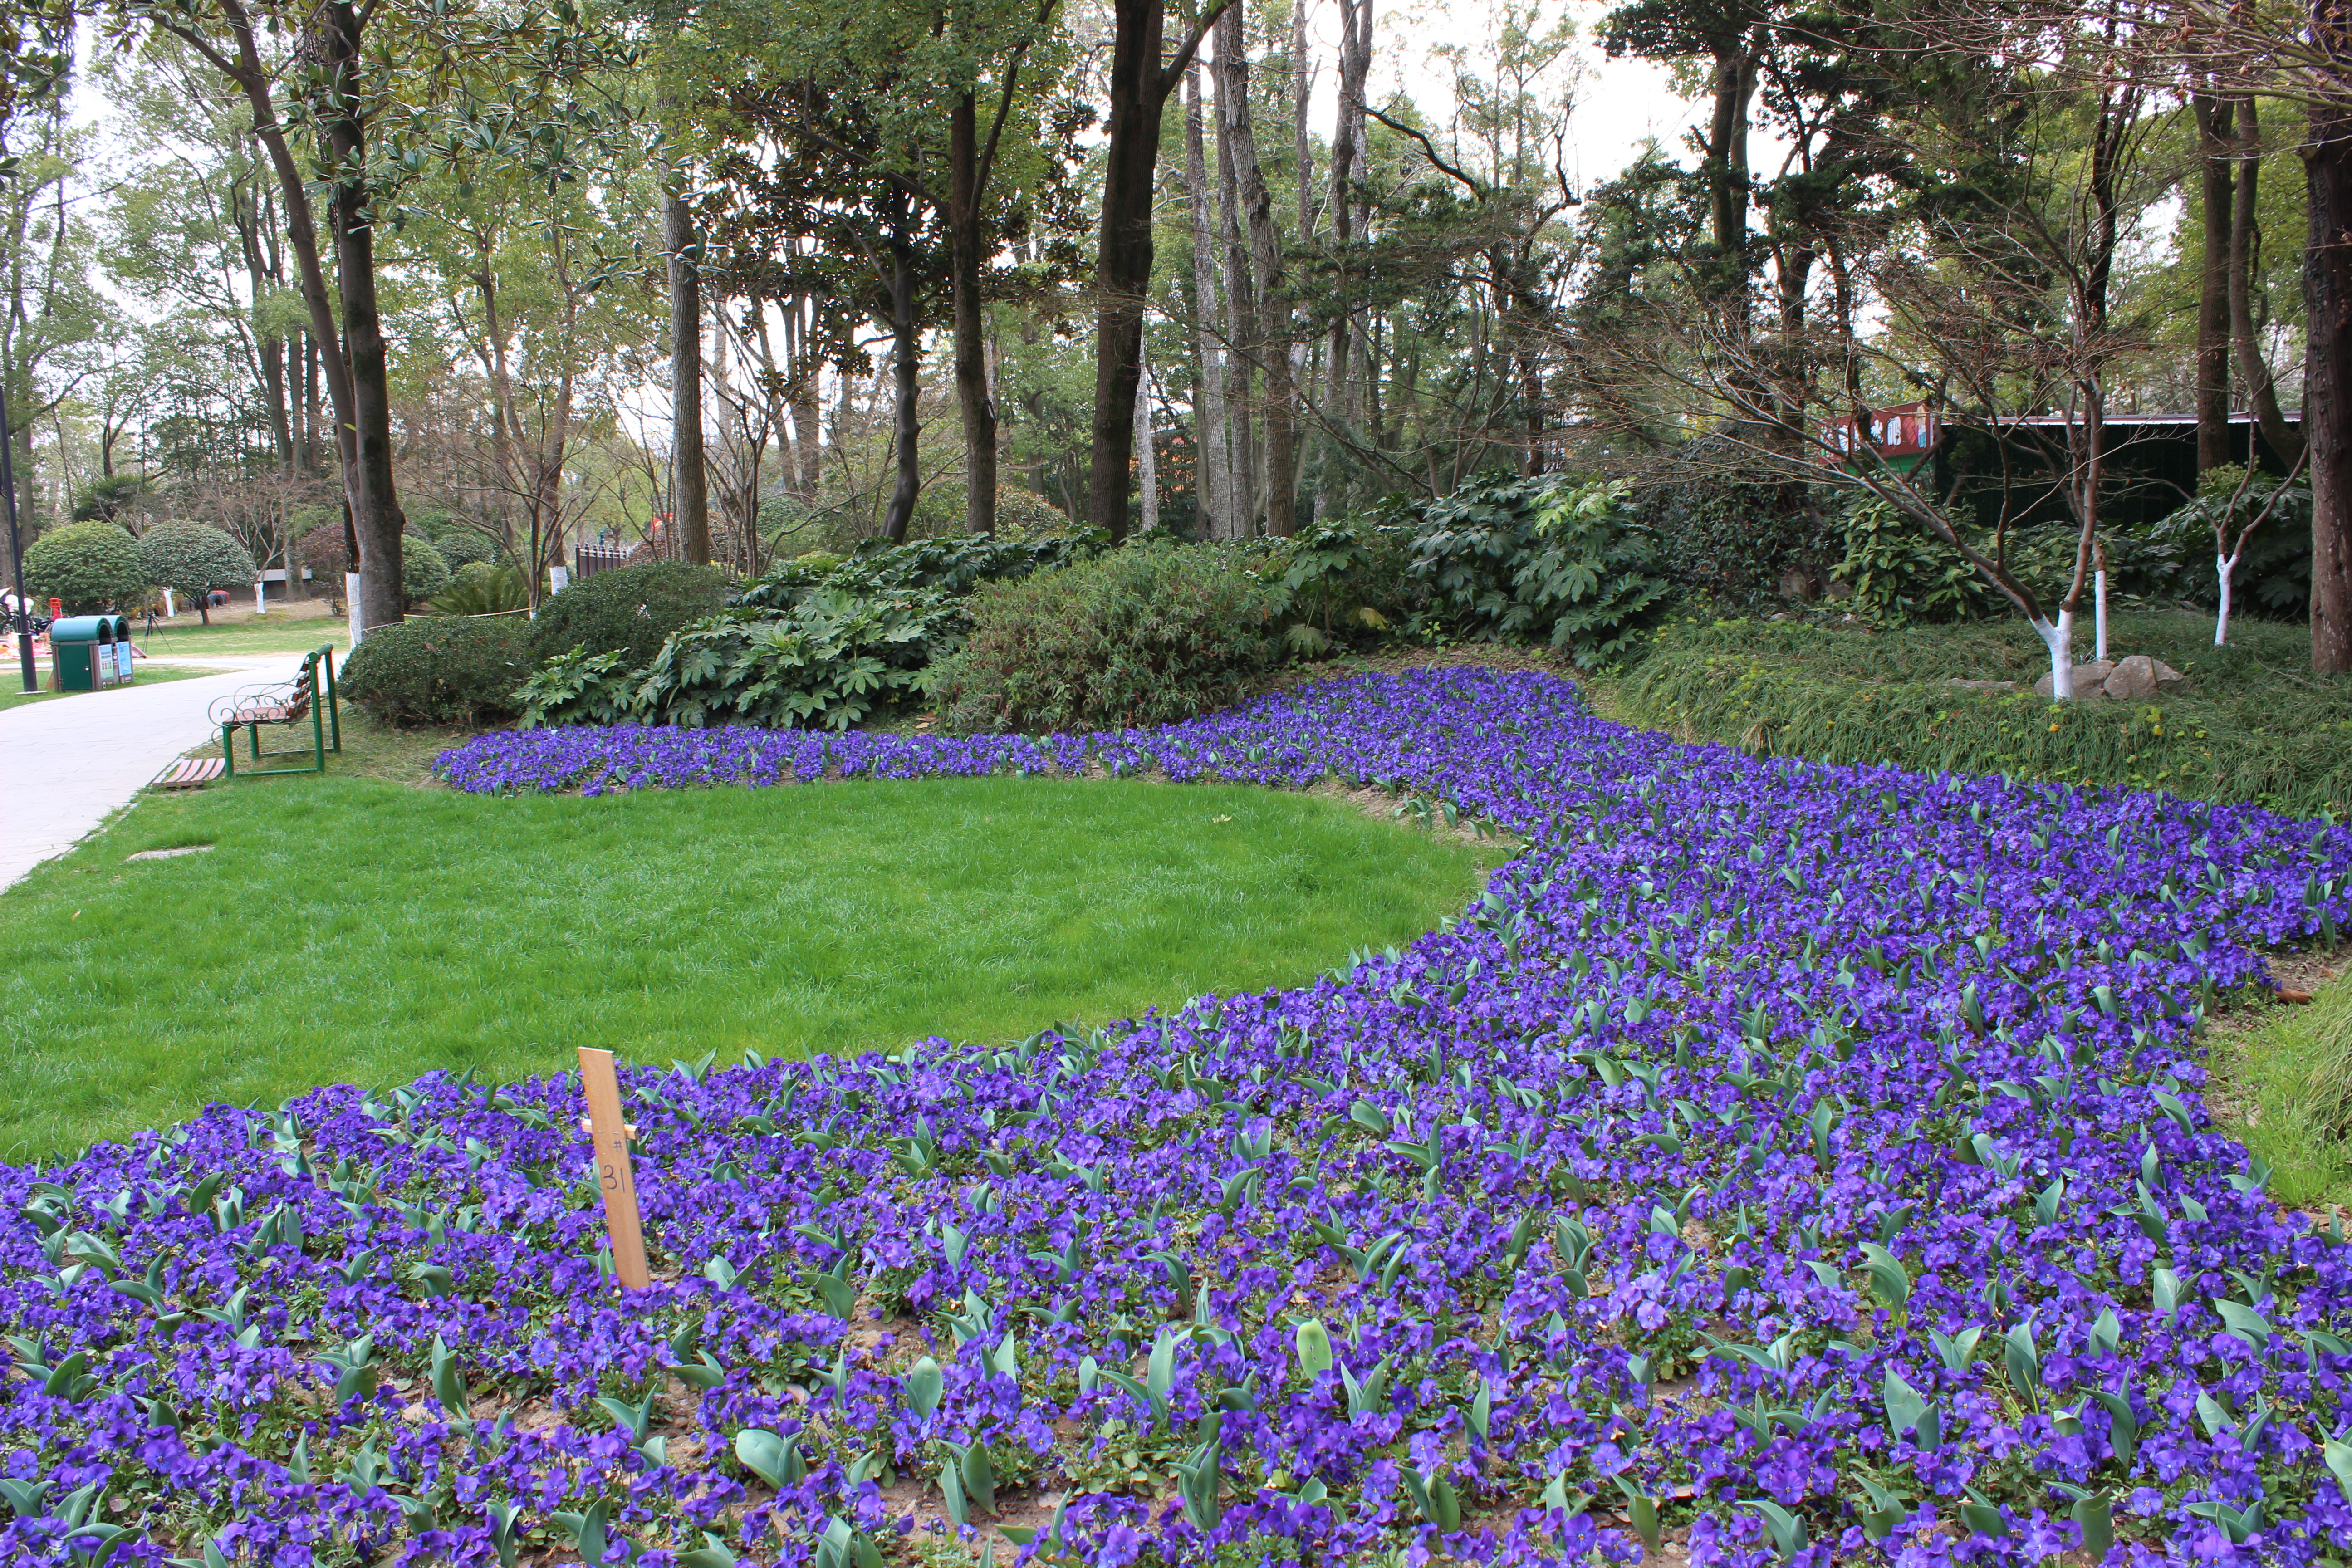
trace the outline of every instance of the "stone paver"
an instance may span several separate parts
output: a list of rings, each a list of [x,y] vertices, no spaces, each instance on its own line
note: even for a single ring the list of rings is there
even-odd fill
[[[0,889],[11,885],[98,827],[174,758],[216,733],[206,719],[211,702],[252,684],[291,679],[300,671],[300,655],[187,660],[228,673],[29,702],[0,711]],[[14,689],[17,673],[13,658],[3,673]]]

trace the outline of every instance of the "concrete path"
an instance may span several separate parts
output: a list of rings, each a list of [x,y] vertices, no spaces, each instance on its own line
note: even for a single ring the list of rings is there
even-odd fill
[[[57,698],[0,710],[0,889],[13,885],[40,862],[62,853],[127,804],[172,760],[215,734],[206,717],[211,702],[250,685],[294,678],[301,668],[299,656],[186,661],[213,668],[235,666],[225,674]],[[13,661],[5,674],[14,680]]]

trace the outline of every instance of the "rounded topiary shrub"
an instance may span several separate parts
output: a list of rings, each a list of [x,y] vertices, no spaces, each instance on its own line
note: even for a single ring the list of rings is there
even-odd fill
[[[1076,565],[982,587],[971,602],[972,627],[961,652],[935,668],[931,685],[948,728],[960,732],[1103,729],[1177,721],[1235,702],[1280,656],[1279,629],[1287,597],[1278,583],[1262,580],[1234,552],[1213,544],[1134,543]]]
[[[718,568],[675,563],[656,563],[615,568],[575,583],[543,602],[530,635],[530,652],[535,665],[578,648],[592,656],[617,652],[629,668],[648,665],[670,633],[724,606],[730,595],[729,578]]]
[[[137,542],[148,584],[171,589],[181,602],[194,602],[205,623],[209,624],[208,592],[214,588],[235,589],[251,585],[257,574],[254,559],[245,546],[224,530],[196,521],[166,521],[151,527]]]
[[[470,563],[497,563],[500,550],[496,540],[463,523],[450,528],[435,541],[435,546],[454,574]]]
[[[44,533],[26,549],[23,560],[26,585],[36,604],[56,596],[68,615],[93,614],[112,605],[128,606],[149,585],[146,568],[136,541],[121,525],[100,520],[64,525]]]
[[[412,605],[432,598],[448,586],[451,580],[451,568],[432,542],[414,531],[404,533],[401,542],[403,594],[404,601]]]
[[[376,721],[392,725],[466,724],[508,720],[520,711],[515,692],[529,671],[524,639],[518,617],[430,617],[377,628],[352,651],[339,677],[339,692]]]

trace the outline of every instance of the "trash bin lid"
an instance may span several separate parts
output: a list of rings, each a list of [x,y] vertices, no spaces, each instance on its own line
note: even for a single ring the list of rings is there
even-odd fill
[[[116,640],[114,626],[116,617],[102,615],[62,618],[51,623],[48,634],[53,646],[59,643],[110,643]]]
[[[101,617],[110,621],[111,625],[112,640],[119,643],[129,641],[131,634],[130,622],[127,616],[119,614],[107,617]]]

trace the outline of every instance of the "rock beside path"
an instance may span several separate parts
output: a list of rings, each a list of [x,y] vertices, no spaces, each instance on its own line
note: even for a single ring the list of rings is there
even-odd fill
[[[2074,689],[2075,698],[2144,701],[2181,689],[2187,678],[2168,665],[2147,655],[2135,655],[2113,661],[2096,661],[2074,667]],[[2046,700],[2053,696],[2053,679],[2045,672],[2035,684],[2034,692]]]

